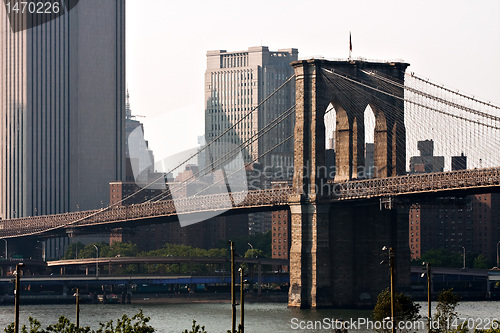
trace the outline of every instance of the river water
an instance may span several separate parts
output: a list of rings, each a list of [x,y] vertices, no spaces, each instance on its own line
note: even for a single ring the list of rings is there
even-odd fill
[[[150,323],[159,333],[181,333],[186,329],[190,330],[193,319],[205,326],[207,333],[226,332],[231,326],[231,315],[230,304],[226,303],[157,304],[143,303],[145,304],[116,305],[106,304],[81,304],[80,322],[82,326],[99,327],[99,322],[106,322],[112,319],[116,320],[126,313],[130,317],[142,309],[145,315],[151,317]],[[333,319],[352,320],[355,324],[360,323],[358,318],[369,318],[372,312],[364,310],[306,310],[290,309],[283,303],[250,303],[245,305],[245,332],[252,333],[261,333],[270,332],[274,333],[303,331],[308,332],[332,332],[330,326]],[[21,307],[20,316],[20,324],[28,324],[28,317],[31,316],[38,319],[44,327],[56,322],[59,316],[65,316],[75,322],[75,305],[26,305]],[[476,324],[486,323],[494,318],[500,319],[500,301],[495,302],[461,302],[457,308],[458,315]],[[0,306],[0,329],[14,321],[14,306]],[[348,331],[372,332],[366,325]],[[426,302],[421,302],[421,315],[425,316],[427,312],[427,306]],[[239,322],[239,312],[237,311],[237,322]],[[317,328],[311,328],[315,321]]]

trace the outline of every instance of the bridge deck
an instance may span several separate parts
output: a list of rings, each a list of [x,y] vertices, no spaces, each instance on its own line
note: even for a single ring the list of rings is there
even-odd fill
[[[289,203],[289,196],[301,193],[293,188],[282,188],[232,193],[235,202],[242,202],[234,206],[228,206],[227,194],[196,196],[174,201],[169,200],[124,206],[116,206],[103,209],[52,215],[22,218],[0,221],[0,238],[13,238],[48,233],[52,231],[68,228],[77,228],[104,225],[170,216],[208,212],[221,212],[238,209],[243,210],[256,210],[267,207],[286,207]],[[352,181],[343,183],[325,184],[323,198],[330,201],[339,201],[419,194],[467,190],[482,188],[493,188],[500,187],[500,167],[489,169],[478,169],[436,173],[407,175],[394,177]]]

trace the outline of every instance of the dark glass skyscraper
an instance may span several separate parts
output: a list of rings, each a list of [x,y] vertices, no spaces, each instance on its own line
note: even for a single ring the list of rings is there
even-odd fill
[[[122,179],[124,174],[125,67],[125,0],[86,0],[80,2],[66,14],[36,27],[18,32],[12,32],[4,5],[0,6],[0,219],[57,213],[101,207],[109,201],[109,182]]]

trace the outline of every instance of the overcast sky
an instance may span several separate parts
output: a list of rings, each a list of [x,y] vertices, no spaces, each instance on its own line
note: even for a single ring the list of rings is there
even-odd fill
[[[220,49],[231,51],[245,50],[250,46],[264,45],[273,50],[284,48],[298,48],[300,59],[318,55],[327,58],[348,58],[349,32],[352,31],[353,57],[383,60],[400,59],[411,64],[408,70],[442,84],[493,102],[500,105],[500,19],[500,0],[459,1],[455,0],[411,1],[309,1],[283,0],[225,1],[219,0],[205,1],[127,0],[127,78],[133,113],[146,117],[138,119],[145,123],[145,135],[154,150],[157,160],[197,145],[197,136],[204,134],[204,74],[206,67],[206,51]]]

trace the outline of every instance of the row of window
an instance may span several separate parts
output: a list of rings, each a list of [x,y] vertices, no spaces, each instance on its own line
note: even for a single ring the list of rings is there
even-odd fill
[[[222,68],[243,67],[248,66],[248,53],[246,52],[244,53],[226,54],[222,54],[220,57],[220,67]]]

